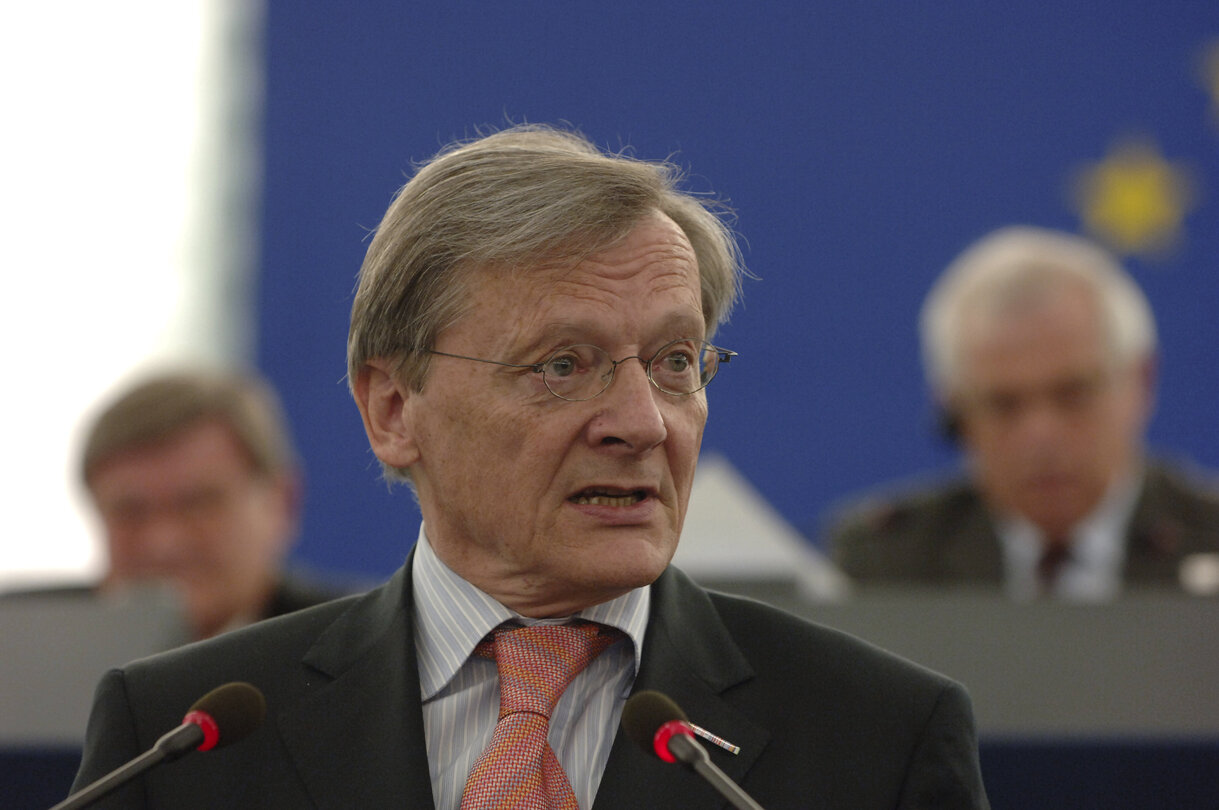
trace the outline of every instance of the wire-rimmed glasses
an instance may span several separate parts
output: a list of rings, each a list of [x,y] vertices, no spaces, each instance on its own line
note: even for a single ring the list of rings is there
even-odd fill
[[[432,350],[427,350],[430,354],[515,368],[526,368],[541,375],[548,390],[558,398],[569,401],[584,401],[596,397],[609,387],[620,364],[633,359],[640,361],[650,382],[661,392],[674,396],[687,396],[705,388],[716,375],[721,364],[729,362],[737,353],[700,340],[685,338],[668,342],[649,358],[636,355],[614,360],[604,349],[590,344],[577,344],[558,349],[542,362],[530,364],[510,363]]]

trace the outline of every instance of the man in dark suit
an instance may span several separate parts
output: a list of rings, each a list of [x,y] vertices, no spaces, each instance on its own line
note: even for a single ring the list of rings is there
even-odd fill
[[[706,592],[669,565],[683,522],[707,411],[705,388],[733,353],[708,342],[738,294],[741,265],[734,239],[711,203],[678,190],[674,167],[601,152],[577,134],[525,125],[444,150],[398,193],[369,247],[353,306],[348,376],[373,449],[391,479],[410,480],[424,518],[415,549],[389,583],[367,594],[271,621],[110,672],[99,686],[78,787],[151,745],[198,695],[227,680],[253,682],[268,698],[268,723],[243,742],[166,767],[115,795],[111,808],[267,808],[716,807],[723,801],[701,780],[640,749],[617,729],[627,695],[650,688],[666,693],[700,726],[738,750],[708,744],[712,760],[768,808],[985,808],[969,700],[960,685],[859,641],[754,602]],[[546,694],[523,718],[515,708],[523,692]]]
[[[1133,280],[1100,247],[1072,235],[1031,228],[1006,228],[985,238],[965,252],[938,280],[924,305],[921,330],[927,374],[952,436],[961,442],[966,458],[966,475],[960,479],[871,495],[847,507],[831,522],[827,542],[844,571],[862,585],[1000,585],[1017,599],[1048,595],[1087,600],[1111,599],[1124,587],[1155,586],[1215,594],[1219,586],[1219,491],[1182,467],[1145,457],[1144,434],[1153,399],[1155,332],[1150,306]]]
[[[296,536],[301,495],[298,469],[287,423],[276,395],[266,383],[253,375],[229,371],[194,369],[155,373],[122,390],[95,418],[89,428],[81,461],[81,476],[102,524],[108,563],[100,588],[106,592],[149,581],[166,582],[180,596],[191,636],[199,640],[251,622],[308,607],[343,594],[343,590],[286,570],[283,562]]]

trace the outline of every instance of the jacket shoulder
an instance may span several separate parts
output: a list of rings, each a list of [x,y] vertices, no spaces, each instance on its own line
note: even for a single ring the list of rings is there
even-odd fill
[[[837,565],[853,580],[878,582],[937,582],[984,579],[996,576],[997,543],[981,494],[965,479],[961,477],[888,488],[854,499],[832,513],[822,540]]]
[[[353,595],[255,623],[206,640],[196,642],[129,663],[121,668],[131,697],[151,701],[167,695],[179,701],[196,691],[202,694],[223,683],[231,681],[246,681],[261,685],[276,680],[288,662],[299,663],[320,635],[355,604],[359,598]],[[171,710],[180,713],[181,706],[174,705]]]
[[[774,679],[778,683],[796,683],[808,679],[812,672],[835,683],[835,689],[873,695],[901,693],[899,703],[919,694],[928,699],[946,688],[960,688],[952,679],[848,633],[811,621],[770,605],[746,597],[709,592],[712,601],[723,622],[749,660],[766,662],[758,671],[764,680]]]
[[[1131,533],[1130,565],[1132,569],[1142,562],[1158,560],[1167,565],[1177,558],[1190,554],[1219,552],[1219,481],[1214,474],[1189,464],[1155,461],[1147,465],[1143,492],[1137,508]],[[1176,576],[1169,571],[1163,575],[1172,580]]]
[[[929,480],[887,486],[849,499],[831,510],[827,526],[827,535],[830,539],[861,532],[880,534],[889,533],[896,534],[932,522],[941,522],[961,514],[971,514],[982,507],[979,494],[968,480],[958,477],[945,479]]]
[[[1148,466],[1146,488],[1149,497],[1178,512],[1181,518],[1204,526],[1219,527],[1219,474],[1193,465],[1176,462],[1157,461]]]

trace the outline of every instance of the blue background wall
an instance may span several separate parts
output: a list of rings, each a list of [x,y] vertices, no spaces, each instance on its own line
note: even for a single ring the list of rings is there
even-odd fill
[[[1163,350],[1160,405],[1151,430],[1154,445],[1219,468],[1219,111],[1219,88],[1207,84],[1204,53],[1219,40],[1219,6],[1208,0],[1012,4],[995,0],[943,0],[937,3],[649,2],[582,3],[571,0],[427,4],[374,0],[344,4],[307,0],[269,0],[266,36],[265,172],[258,363],[283,391],[308,467],[308,510],[298,557],[312,566],[380,576],[397,566],[415,537],[419,517],[407,489],[386,489],[344,384],[344,348],[351,294],[368,236],[413,165],[451,139],[512,121],[570,122],[603,146],[631,145],[642,158],[673,158],[693,170],[695,188],[714,190],[737,208],[749,266],[761,279],[747,283],[745,303],[716,340],[742,354],[713,387],[705,447],[726,455],[795,526],[812,527],[828,504],[859,488],[954,463],[954,452],[937,439],[919,367],[915,326],[920,300],[937,273],[965,244],[992,228],[1015,222],[1082,230],[1071,179],[1112,156],[1126,139],[1141,138],[1193,181],[1177,249],[1125,257],[1159,313]]]

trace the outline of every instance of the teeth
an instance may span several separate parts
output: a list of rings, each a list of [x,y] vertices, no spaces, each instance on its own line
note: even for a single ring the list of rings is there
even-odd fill
[[[599,505],[621,507],[630,506],[642,500],[643,496],[639,493],[634,493],[624,496],[613,496],[601,494],[595,495],[578,495],[573,499],[575,503],[582,505]]]

